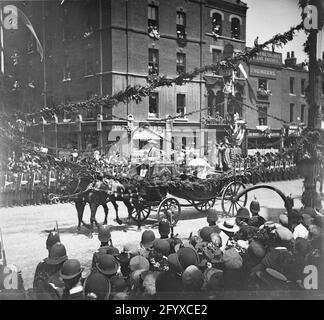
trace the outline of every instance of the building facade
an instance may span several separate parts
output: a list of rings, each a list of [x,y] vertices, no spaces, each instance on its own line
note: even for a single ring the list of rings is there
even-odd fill
[[[27,15],[35,28],[45,52],[44,61],[40,61],[33,38],[28,36],[27,28],[20,28],[5,33],[6,53],[6,71],[18,79],[18,86],[6,104],[24,111],[34,111],[42,107],[84,100],[95,94],[101,95],[114,93],[136,84],[146,84],[156,77],[164,75],[169,78],[174,77],[181,73],[218,61],[224,56],[230,56],[234,53],[245,48],[246,13],[247,7],[244,2],[233,0],[159,0],[140,0],[126,1],[112,0],[56,1],[25,1],[17,4]],[[224,103],[224,74],[213,74],[200,75],[185,85],[158,89],[138,104],[132,102],[118,105],[112,109],[104,106],[99,110],[83,113],[76,119],[66,114],[59,114],[56,119],[36,125],[29,130],[32,138],[53,148],[101,148],[126,133],[127,120],[119,120],[115,117],[127,119],[130,115],[136,128],[148,124],[163,138],[162,147],[181,148],[192,147],[202,149],[208,136],[207,128],[213,132],[219,130],[223,132],[224,122],[211,121],[216,117],[223,119],[232,118],[235,111],[233,105]],[[166,139],[166,123],[165,119],[167,115],[179,115],[178,119],[172,122],[172,136]],[[20,70],[10,71],[14,68],[11,57],[16,53],[20,58]],[[208,118],[203,126],[201,119]],[[196,112],[186,117],[185,113]]]
[[[41,62],[35,42],[28,29],[21,24],[17,30],[6,30],[4,34],[6,91],[4,107],[29,112],[35,111],[42,107],[85,100],[93,95],[110,95],[134,85],[145,85],[157,77],[162,76],[172,78],[183,72],[191,71],[198,67],[213,64],[246,48],[246,3],[236,0],[134,0],[130,1],[110,0],[54,0],[50,1],[30,1],[14,2],[30,19],[43,46],[45,58]],[[249,128],[254,130],[257,125],[267,125],[274,130],[281,130],[283,123],[266,115],[271,114],[290,122],[307,121],[307,107],[303,93],[307,85],[307,71],[300,69],[291,57],[283,65],[281,54],[265,50],[247,65],[243,65],[256,98],[251,100],[249,86],[244,76],[238,71],[233,73],[225,71],[202,74],[182,86],[161,87],[139,103],[121,103],[114,107],[103,106],[98,110],[83,112],[76,117],[63,112],[50,120],[36,119],[34,126],[28,128],[28,137],[49,147],[52,152],[65,149],[93,150],[98,149],[104,150],[120,138],[128,143],[130,130],[137,133],[131,147],[140,148],[145,144],[145,132],[140,134],[147,125],[160,142],[160,147],[167,151],[192,148],[198,150],[201,155],[206,153],[211,146],[225,136],[236,113],[246,120]],[[234,91],[224,93],[224,86],[234,78]],[[256,106],[258,112],[242,106],[238,101]],[[290,93],[290,78],[294,79],[294,93]],[[179,117],[174,121],[166,121],[168,115]]]

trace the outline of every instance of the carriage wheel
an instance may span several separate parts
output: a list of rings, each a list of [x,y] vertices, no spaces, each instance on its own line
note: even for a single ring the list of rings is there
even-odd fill
[[[230,216],[235,216],[236,213],[239,208],[242,207],[246,206],[247,200],[247,195],[246,193],[235,202],[233,202],[233,196],[234,196],[246,189],[245,185],[242,182],[238,181],[234,181],[227,185],[223,192],[222,197],[222,208],[225,215]]]
[[[181,211],[181,207],[179,201],[174,198],[165,198],[160,204],[158,208],[157,213],[158,220],[163,220],[161,219],[165,218],[169,221],[172,226],[176,225],[180,217]]]
[[[150,214],[151,210],[151,206],[136,206],[138,207],[134,207],[132,212],[131,213],[130,217],[135,221],[139,223],[140,223],[146,220]]]
[[[214,198],[204,202],[197,202],[193,201],[193,205],[197,211],[201,212],[205,212],[206,211],[212,207],[214,206],[216,199]]]

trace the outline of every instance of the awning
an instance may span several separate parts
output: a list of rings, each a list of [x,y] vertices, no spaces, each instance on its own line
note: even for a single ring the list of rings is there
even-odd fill
[[[137,140],[154,140],[158,139],[160,140],[162,138],[161,135],[150,129],[146,128],[140,128],[136,131],[135,131],[132,137],[132,139]]]

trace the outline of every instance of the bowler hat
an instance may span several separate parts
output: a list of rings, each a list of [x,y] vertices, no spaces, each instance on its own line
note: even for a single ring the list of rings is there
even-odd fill
[[[173,253],[168,256],[168,263],[170,271],[174,271],[176,273],[182,273],[183,271],[183,269],[180,263],[178,258],[178,254],[177,253]]]
[[[104,278],[106,277],[100,273],[93,273],[88,277],[87,277],[84,283],[84,294],[86,299],[103,300],[108,300],[111,290],[111,285],[108,279]]]
[[[160,253],[165,256],[169,256],[168,255],[170,252],[170,245],[168,241],[164,239],[155,239],[153,243],[153,248],[156,252]]]
[[[248,219],[250,218],[250,214],[247,208],[243,207],[242,207],[238,209],[236,217],[242,218],[246,218]]]
[[[139,255],[134,257],[130,260],[129,267],[131,271],[142,270],[149,270],[150,266],[149,261],[145,258],[142,256]]]
[[[222,289],[224,285],[223,271],[219,269],[213,268],[207,268],[204,274],[206,285],[206,289],[211,291],[216,290]]]
[[[78,260],[74,259],[69,259],[64,262],[64,263],[61,270],[59,272],[60,277],[63,279],[67,280],[72,279],[82,274],[83,268],[82,269],[80,263]]]
[[[224,267],[228,270],[234,270],[239,269],[242,267],[243,263],[242,257],[240,255],[234,248],[232,248],[224,251],[223,257]]]
[[[259,242],[257,241],[253,241],[249,244],[248,251],[248,252],[254,256],[259,259],[261,259],[265,256],[266,252],[266,251],[265,247]]]
[[[210,238],[211,234],[215,231],[210,227],[206,226],[207,227],[203,227],[199,232],[199,235],[202,240],[206,242],[210,242],[211,240],[211,236]]]
[[[112,255],[106,254],[102,254],[101,256],[100,254],[98,261],[96,265],[98,270],[103,274],[106,275],[112,275],[118,272],[119,264],[115,257]]]
[[[193,265],[197,266],[199,263],[199,258],[197,253],[193,248],[189,247],[181,247],[177,252],[178,257],[179,261],[180,264],[183,269],[186,269],[188,266]]]
[[[209,208],[207,212],[207,221],[208,223],[213,222],[217,222],[218,220],[218,213],[216,209],[214,208]]]
[[[198,268],[197,266],[191,265],[184,270],[184,271],[182,275],[182,282],[185,290],[188,291],[199,291],[201,288],[204,282],[204,277],[202,273]]]

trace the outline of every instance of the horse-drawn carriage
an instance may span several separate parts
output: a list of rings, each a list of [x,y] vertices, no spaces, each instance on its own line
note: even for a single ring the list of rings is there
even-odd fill
[[[245,195],[232,206],[230,200],[234,195],[245,189],[244,180],[244,176],[240,175],[236,175],[234,171],[222,172],[218,172],[209,178],[204,179],[200,179],[193,175],[187,170],[183,170],[178,166],[170,162],[157,162],[149,164],[142,164],[137,167],[136,174],[132,178],[136,180],[136,193],[133,189],[122,193],[121,198],[129,200],[133,208],[129,213],[130,217],[140,225],[147,219],[152,212],[156,212],[157,219],[166,218],[174,225],[178,222],[181,214],[181,208],[186,207],[193,207],[200,212],[204,212],[215,205],[216,200],[221,200],[222,208],[226,215],[233,215],[235,209],[241,206],[245,206],[247,201],[247,196]]]
[[[85,194],[98,192],[106,194],[106,202],[111,201],[116,210],[117,221],[120,221],[118,217],[116,201],[123,201],[128,210],[128,216],[140,225],[149,217],[152,212],[156,213],[157,219],[167,218],[173,226],[177,223],[180,217],[182,207],[194,207],[198,212],[203,212],[214,206],[216,200],[221,200],[222,207],[225,215],[233,215],[235,210],[240,206],[245,206],[248,198],[244,196],[240,199],[232,207],[230,199],[239,192],[245,189],[244,176],[235,174],[235,171],[224,172],[219,172],[209,178],[201,179],[191,174],[188,170],[184,170],[170,162],[155,162],[130,166],[128,175],[112,177],[108,179],[112,184],[119,185],[118,190],[111,190],[109,184],[98,189],[89,180],[89,184],[86,188],[76,189],[74,193],[70,195],[58,196],[52,194],[49,199],[55,202],[69,198],[74,201],[83,198]],[[104,203],[99,203],[95,209]],[[90,209],[91,204],[89,199]]]

